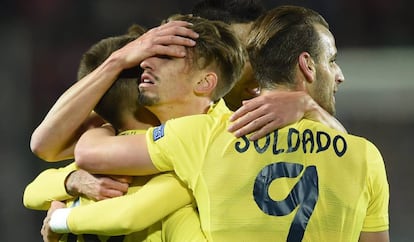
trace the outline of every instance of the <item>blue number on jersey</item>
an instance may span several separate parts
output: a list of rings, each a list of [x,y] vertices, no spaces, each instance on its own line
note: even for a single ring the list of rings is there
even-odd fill
[[[276,216],[284,216],[290,213],[300,206],[291,224],[287,240],[287,242],[291,242],[302,241],[303,236],[308,222],[312,214],[318,198],[318,178],[317,171],[315,166],[310,166],[306,168],[302,176],[285,199],[281,201],[275,201],[270,197],[268,192],[270,184],[276,179],[285,177],[292,178],[299,176],[303,169],[303,165],[293,163],[282,162],[271,164],[263,168],[256,178],[254,186],[253,195],[256,203],[263,212],[269,215]]]

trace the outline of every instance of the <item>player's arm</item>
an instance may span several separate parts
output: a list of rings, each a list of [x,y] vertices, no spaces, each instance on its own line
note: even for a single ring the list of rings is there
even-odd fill
[[[75,159],[78,167],[95,174],[111,174],[134,175],[144,175],[155,174],[160,172],[153,164],[148,151],[146,141],[146,135],[142,134],[119,136],[115,136],[115,131],[109,124],[102,127],[89,130],[82,135],[77,144],[75,150]]]
[[[64,201],[73,198],[67,191],[65,187],[65,181],[67,177],[71,173],[77,169],[74,163],[73,163],[63,168],[55,169],[54,168],[48,169],[39,174],[31,183],[26,186],[23,196],[23,203],[26,208],[38,210],[47,210],[50,206],[51,202],[54,200]]]
[[[368,188],[370,200],[359,241],[362,242],[389,242],[389,186],[384,161],[378,149],[372,143],[368,142],[365,148],[366,159],[368,162],[367,171],[368,177]]]
[[[227,131],[233,132],[238,137],[254,132],[256,132],[249,138],[253,140],[259,139],[275,129],[282,127],[295,122],[303,118],[307,118],[324,124],[339,131],[346,132],[346,130],[338,120],[323,109],[307,94],[301,91],[269,91],[251,100],[243,101],[243,106],[236,111],[231,118],[232,124]]]
[[[387,230],[388,231],[376,232],[362,232],[359,239],[359,242],[389,242],[390,240],[389,235],[389,231]]]
[[[199,214],[195,205],[191,204],[179,209],[171,214],[162,221],[162,237],[163,241],[189,241],[206,242],[208,241],[202,231],[201,226]]]
[[[71,158],[73,155],[73,149],[77,139],[84,130],[83,124],[87,125],[89,115],[101,97],[111,85],[119,72],[113,68],[108,68],[108,63],[104,66],[100,66],[96,70],[77,82],[67,90],[58,99],[39,126],[35,130],[32,135],[30,143],[31,148],[34,153],[41,158],[47,161],[58,161]]]
[[[30,209],[41,210],[46,210],[49,208],[52,201],[65,201],[72,198],[80,196],[84,196],[96,201],[109,198],[120,196],[126,193],[129,186],[129,179],[124,177],[118,178],[97,175],[93,175],[83,170],[78,170],[74,162],[65,167],[57,169],[48,169],[39,174],[25,189],[23,197],[24,206]]]
[[[195,45],[194,39],[198,37],[197,33],[187,27],[189,23],[182,21],[172,21],[152,29],[135,40],[114,52],[99,66],[92,72],[77,82],[64,92],[53,106],[40,125],[37,127],[32,136],[30,145],[33,152],[43,159],[49,161],[56,161],[69,158],[70,148],[74,144],[77,137],[75,134],[81,125],[87,118],[100,99],[110,87],[122,70],[131,68],[137,66],[146,58],[156,55],[166,55],[176,57],[185,57],[185,52],[183,46],[191,46]]]
[[[141,188],[134,193],[123,196],[69,209],[59,210],[52,218],[51,226],[54,231],[63,233],[70,232],[80,234],[88,233],[106,235],[121,235],[143,230],[171,213],[184,206],[191,203],[192,199],[191,193],[181,182],[176,176],[170,173],[165,173],[154,177]],[[56,224],[68,225],[65,229],[55,227]],[[60,217],[61,211],[69,211],[68,215]]]

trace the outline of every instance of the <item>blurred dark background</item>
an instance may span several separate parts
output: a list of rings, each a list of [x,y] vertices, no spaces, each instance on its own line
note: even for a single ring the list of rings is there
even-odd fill
[[[39,231],[45,212],[26,210],[22,204],[22,195],[25,187],[40,171],[53,165],[37,158],[30,152],[29,143],[31,132],[41,121],[60,94],[74,82],[78,63],[83,52],[91,45],[102,38],[123,33],[130,24],[138,23],[146,27],[153,27],[170,14],[177,13],[188,13],[195,0],[156,0],[146,1],[120,0],[71,0],[1,0],[0,5],[0,75],[2,87],[0,93],[2,117],[1,122],[1,154],[0,242],[23,242],[42,241]],[[342,68],[346,79],[337,96],[338,117],[351,133],[363,136],[375,143],[382,153],[386,164],[391,189],[390,212],[390,231],[392,242],[414,241],[411,229],[414,212],[414,193],[412,187],[414,183],[414,161],[410,150],[414,148],[414,22],[412,18],[413,2],[400,0],[342,0],[274,1],[266,0],[265,4],[268,8],[287,3],[310,7],[318,11],[327,19],[336,38],[339,52],[338,62]]]

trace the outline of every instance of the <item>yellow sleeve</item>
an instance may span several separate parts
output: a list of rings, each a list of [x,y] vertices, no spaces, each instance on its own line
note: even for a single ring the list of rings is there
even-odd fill
[[[385,231],[389,229],[389,185],[387,179],[386,171],[382,156],[378,150],[373,144],[369,143],[367,155],[369,173],[368,180],[368,189],[370,196],[370,200],[367,212],[362,231],[367,232],[374,232]]]
[[[200,242],[207,241],[206,237],[202,231],[198,211],[194,204],[190,204],[174,212],[163,220],[162,225],[162,241],[178,242],[185,241],[195,241]]]
[[[190,192],[174,174],[170,173],[167,173],[155,176],[139,189],[135,192],[119,197],[105,200],[83,206],[73,208],[67,219],[67,224],[71,232],[77,234],[83,234],[120,235],[142,230],[148,227],[178,209],[192,202],[192,197]]]
[[[26,186],[23,196],[23,203],[26,208],[37,210],[47,210],[50,206],[51,201],[55,200],[62,201],[72,198],[72,196],[68,194],[65,188],[65,182],[66,178],[69,174],[77,169],[77,168],[74,162],[65,167],[57,169],[54,168],[48,169],[40,173],[31,183]]]

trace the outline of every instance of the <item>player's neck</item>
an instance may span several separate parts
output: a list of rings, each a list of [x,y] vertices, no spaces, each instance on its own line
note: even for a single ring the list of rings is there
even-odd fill
[[[211,101],[207,99],[199,99],[201,100],[196,100],[177,103],[171,104],[165,105],[167,104],[148,107],[148,109],[152,112],[157,116],[161,123],[165,123],[168,120],[185,116],[200,114],[206,113],[209,109]]]

